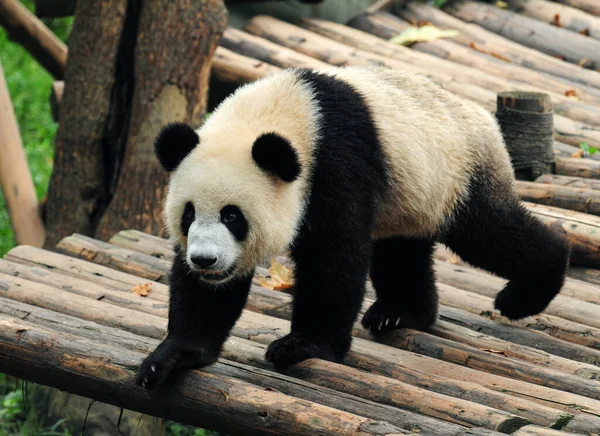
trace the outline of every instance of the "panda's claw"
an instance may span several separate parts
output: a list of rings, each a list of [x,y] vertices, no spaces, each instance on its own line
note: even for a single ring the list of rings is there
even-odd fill
[[[156,365],[152,364],[150,367],[150,369],[152,372],[156,372]]]
[[[388,326],[390,319],[388,318],[386,318],[385,322],[385,326]]]
[[[396,319],[395,326],[393,327],[397,327],[399,324],[401,320],[401,317],[399,317]]]

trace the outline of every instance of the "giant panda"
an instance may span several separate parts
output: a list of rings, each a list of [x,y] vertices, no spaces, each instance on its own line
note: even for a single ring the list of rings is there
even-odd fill
[[[333,67],[320,70],[288,69],[244,86],[222,102],[199,130],[178,122],[165,126],[155,140],[156,155],[170,178],[163,216],[176,253],[170,276],[170,300],[168,336],[141,364],[137,381],[148,389],[156,389],[175,368],[200,367],[214,362],[246,302],[256,265],[288,249],[295,264],[295,294],[290,334],[269,344],[265,358],[279,369],[312,357],[340,361],[351,346],[351,331],[361,307],[368,274],[378,298],[362,318],[362,324],[374,334],[402,327],[425,329],[436,321],[438,301],[432,259],[435,243],[442,242],[468,262],[509,280],[495,300],[495,307],[508,318],[517,319],[542,312],[562,287],[570,251],[568,241],[529,214],[518,202],[511,163],[494,116],[477,105],[449,93],[422,76],[380,67]]]

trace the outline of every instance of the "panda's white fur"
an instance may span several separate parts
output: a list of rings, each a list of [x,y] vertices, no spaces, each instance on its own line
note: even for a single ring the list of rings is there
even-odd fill
[[[198,132],[201,146],[195,148],[172,175],[165,211],[165,220],[170,235],[182,246],[188,245],[179,224],[185,202],[191,199],[199,216],[206,220],[217,217],[220,208],[229,203],[238,203],[250,221],[249,239],[241,243],[240,256],[237,260],[240,271],[248,271],[261,262],[285,250],[294,238],[302,216],[304,202],[309,193],[313,148],[317,142],[320,120],[318,107],[314,103],[314,90],[307,84],[299,80],[295,70],[287,70],[242,87],[222,103]],[[444,90],[424,77],[383,68],[372,67],[332,68],[319,71],[345,81],[363,95],[379,133],[379,139],[391,171],[392,192],[379,207],[372,233],[374,238],[394,236],[432,236],[445,222],[460,201],[468,197],[468,180],[475,166],[484,164],[493,168],[499,185],[510,191],[513,177],[510,161],[494,118],[479,106]],[[253,161],[250,151],[257,136],[268,131],[277,131],[290,140],[298,154],[303,171],[298,181],[292,184],[277,181],[260,170]]]

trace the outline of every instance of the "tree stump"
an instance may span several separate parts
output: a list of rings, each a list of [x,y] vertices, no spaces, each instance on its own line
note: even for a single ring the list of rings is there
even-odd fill
[[[522,180],[533,180],[545,173],[553,172],[554,157],[553,153],[554,133],[552,104],[549,96],[545,94],[524,92],[507,92],[498,94],[496,116],[499,123],[510,155],[516,178]]]

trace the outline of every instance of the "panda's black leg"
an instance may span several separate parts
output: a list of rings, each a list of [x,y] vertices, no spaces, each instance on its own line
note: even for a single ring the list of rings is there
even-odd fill
[[[168,331],[168,336],[142,363],[137,374],[137,383],[149,390],[157,389],[176,369],[202,367],[213,363],[217,360],[223,344],[229,335],[231,329],[241,314],[250,289],[252,274],[234,278],[217,289],[201,281],[190,271],[185,263],[184,254],[177,251],[171,272],[170,283],[170,297]]]
[[[425,329],[435,322],[437,317],[438,301],[432,257],[434,246],[434,242],[430,240],[403,238],[398,237],[375,241],[373,244],[370,274],[372,283],[377,295],[377,300],[367,311],[363,317],[362,322],[363,326],[375,333],[382,332],[396,328],[405,327],[420,329]]]
[[[291,330],[290,334],[273,342],[268,348],[266,358],[278,369],[311,358],[320,358],[333,361],[340,361],[350,348],[352,338],[351,333],[363,300],[370,253],[369,221],[363,224],[353,225],[351,229],[343,226],[338,228],[332,227],[330,232],[320,232],[320,223],[316,222],[302,236],[292,252],[295,263],[295,281],[296,295],[294,300]],[[338,227],[344,220],[336,220]]]
[[[519,319],[542,312],[562,288],[570,250],[568,242],[564,236],[546,226],[534,217],[514,198],[509,199],[505,197],[495,201],[483,190],[474,189],[472,196],[463,209],[458,212],[456,217],[441,240],[467,262],[509,280],[504,288],[495,298],[495,307],[505,316],[511,319]]]

